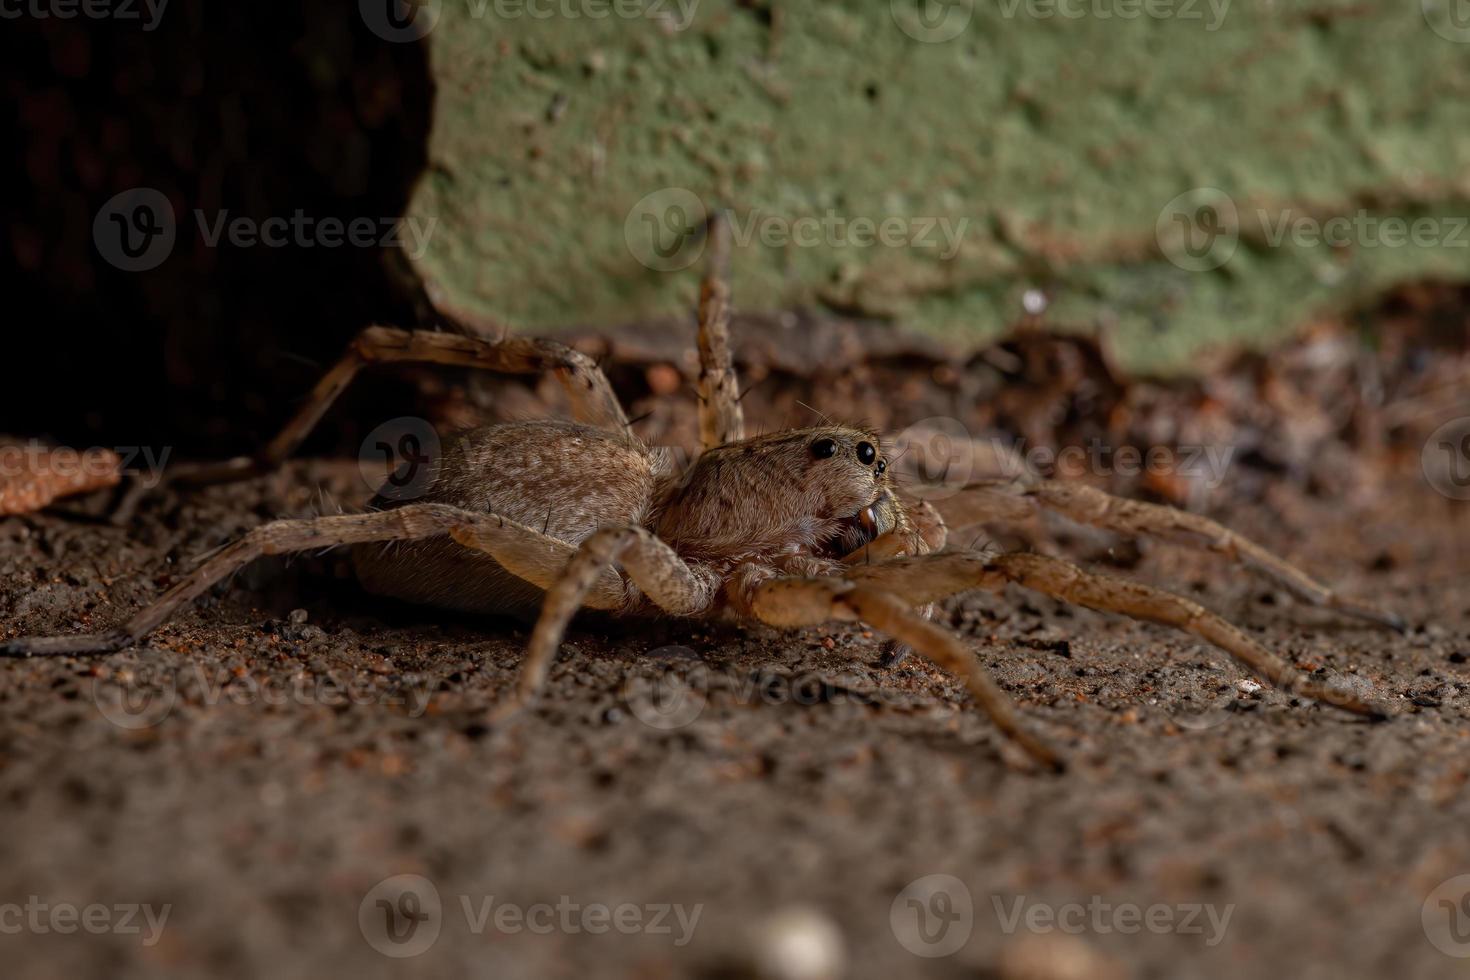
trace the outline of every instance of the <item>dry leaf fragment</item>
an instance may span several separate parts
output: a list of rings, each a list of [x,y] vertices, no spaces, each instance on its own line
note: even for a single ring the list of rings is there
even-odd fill
[[[121,478],[122,461],[115,452],[100,447],[82,451],[61,447],[24,446],[12,444],[0,447],[0,516],[30,513],[42,509],[57,499],[117,485]]]

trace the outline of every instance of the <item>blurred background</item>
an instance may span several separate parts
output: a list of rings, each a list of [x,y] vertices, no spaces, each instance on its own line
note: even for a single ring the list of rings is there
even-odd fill
[[[381,230],[367,246],[327,246],[291,235],[280,246],[236,247],[223,235],[212,246],[193,213],[259,223],[276,216],[348,220],[368,215],[391,221],[403,212],[426,162],[433,92],[424,45],[384,43],[352,10],[328,1],[289,4],[267,14],[255,7],[175,0],[153,10],[140,3],[109,17],[8,14],[3,26],[6,165],[4,291],[15,303],[5,360],[22,368],[3,396],[5,426],[15,433],[50,435],[64,442],[175,445],[185,454],[214,456],[248,450],[288,415],[296,400],[359,328],[370,323],[412,321],[411,293],[399,292],[386,274]],[[115,195],[138,188],[157,192],[175,232],[139,265],[123,257],[120,227],[97,219]]]
[[[11,433],[77,443],[172,445],[177,456],[224,456],[259,446],[359,328],[374,322],[433,327],[447,311],[487,326],[608,341],[688,374],[671,347],[689,327],[709,212],[726,211],[735,227],[736,304],[774,324],[767,344],[742,350],[751,370],[836,376],[851,363],[782,363],[779,354],[833,324],[857,326],[868,350],[963,366],[978,348],[1028,332],[1085,338],[1113,382],[1223,371],[1241,351],[1272,351],[1328,321],[1377,348],[1381,307],[1436,321],[1421,343],[1464,349],[1457,285],[1469,276],[1470,28],[1454,1],[1181,0],[1143,5],[1047,0],[608,1],[468,0],[304,2],[269,11],[177,0],[67,15],[43,5],[6,16],[3,127],[10,153],[0,271],[14,312],[7,361],[28,367],[1,394],[0,414]],[[377,376],[354,390],[307,452],[354,451],[371,413],[426,411],[414,372]],[[633,399],[661,387],[633,372],[618,382]]]

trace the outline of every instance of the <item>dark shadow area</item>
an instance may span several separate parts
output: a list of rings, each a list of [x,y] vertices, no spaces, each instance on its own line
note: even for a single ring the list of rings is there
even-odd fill
[[[0,282],[7,305],[4,362],[9,369],[0,404],[0,431],[76,444],[172,446],[176,456],[216,457],[252,450],[280,424],[356,330],[370,323],[411,321],[413,285],[399,250],[379,246],[388,224],[403,214],[413,183],[424,168],[433,100],[425,44],[384,42],[365,26],[355,4],[315,0],[276,6],[173,0],[150,31],[146,4],[134,20],[21,16],[4,21],[0,139],[7,147],[4,202],[0,206]],[[154,188],[174,212],[175,243],[154,269],[127,272],[98,243],[93,223],[116,195],[134,188]],[[285,244],[231,244],[227,232],[211,246],[214,230],[236,219],[294,221],[274,237]],[[326,219],[372,222],[371,245],[327,244]],[[350,403],[308,447],[326,451],[352,443]],[[359,404],[376,390],[366,385],[349,396]]]

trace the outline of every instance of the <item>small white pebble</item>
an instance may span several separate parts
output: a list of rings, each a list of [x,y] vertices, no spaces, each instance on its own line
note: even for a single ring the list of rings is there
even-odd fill
[[[1243,693],[1248,694],[1254,694],[1262,689],[1262,685],[1258,682],[1252,679],[1242,679],[1236,683],[1237,689]]]
[[[1038,315],[1045,311],[1049,303],[1045,293],[1038,289],[1027,289],[1023,295],[1022,301],[1024,310],[1031,315]]]
[[[774,980],[832,980],[844,974],[846,963],[845,945],[841,932],[831,918],[819,910],[803,906],[788,906],[771,914],[761,922],[756,931],[755,957],[760,976]]]

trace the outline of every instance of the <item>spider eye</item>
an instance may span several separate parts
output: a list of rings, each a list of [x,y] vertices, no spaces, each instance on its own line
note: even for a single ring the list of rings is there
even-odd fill
[[[877,456],[877,452],[875,448],[872,444],[865,441],[860,443],[857,447],[857,455],[860,462],[865,465],[871,465],[875,460]]]
[[[835,455],[838,447],[834,440],[825,438],[816,441],[811,446],[811,451],[814,457],[821,459],[829,458]]]

